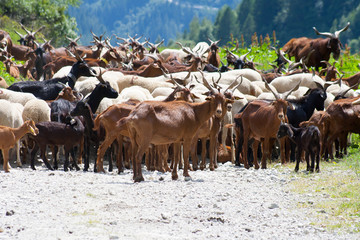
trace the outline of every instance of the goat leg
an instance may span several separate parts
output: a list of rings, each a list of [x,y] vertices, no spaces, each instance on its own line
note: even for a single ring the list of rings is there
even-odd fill
[[[31,168],[34,170],[36,170],[34,162],[35,162],[35,157],[37,153],[39,148],[38,144],[34,144],[34,147],[31,152]]]
[[[58,154],[57,156],[58,151],[58,147],[56,146],[52,146],[52,151],[53,161],[54,159],[53,163],[53,167],[56,171],[58,168],[58,160],[57,158]]]
[[[54,170],[51,166],[49,162],[46,157],[46,146],[42,146],[44,147],[41,147],[41,158],[42,158],[44,163],[47,167],[48,169],[53,171]]]
[[[78,170],[79,172],[80,168],[77,163],[75,156],[75,152],[73,147],[71,150],[71,155],[73,162],[73,168],[74,166],[77,172]]]
[[[10,168],[9,161],[8,162],[9,158],[9,150],[11,149],[2,149],[3,163],[3,168],[5,172],[9,172]]]

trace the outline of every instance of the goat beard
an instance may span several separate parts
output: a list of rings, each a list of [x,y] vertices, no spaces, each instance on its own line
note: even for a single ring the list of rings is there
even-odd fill
[[[339,59],[340,54],[340,50],[339,52],[333,52],[333,57],[335,60]]]

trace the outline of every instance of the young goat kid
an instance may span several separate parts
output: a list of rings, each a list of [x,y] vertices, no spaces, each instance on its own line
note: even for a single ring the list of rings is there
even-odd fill
[[[320,142],[321,138],[319,129],[315,126],[311,125],[307,127],[303,128],[296,128],[289,124],[285,123],[280,125],[277,137],[280,138],[287,136],[297,145],[298,150],[296,156],[296,163],[295,172],[298,172],[299,168],[299,163],[301,159],[302,152],[305,151],[305,157],[307,164],[307,171],[313,172],[315,165],[315,157],[316,159],[316,169],[315,167],[316,172],[320,172],[319,164],[320,160]],[[309,165],[309,162],[311,156],[311,165]]]
[[[39,131],[36,127],[34,121],[30,120],[29,120],[17,128],[12,128],[4,126],[0,126],[0,148],[2,151],[3,158],[4,160],[3,167],[5,172],[9,172],[10,167],[8,162],[9,156],[9,151],[16,143],[16,142],[26,134],[29,133],[33,134],[35,137],[39,132]]]

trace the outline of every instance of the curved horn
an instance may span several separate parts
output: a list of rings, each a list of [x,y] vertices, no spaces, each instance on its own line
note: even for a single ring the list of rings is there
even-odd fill
[[[98,75],[96,77],[99,81],[99,82],[104,84],[105,82],[105,81],[102,76],[104,72],[105,72],[107,71],[102,72],[100,68],[100,71]]]
[[[233,53],[229,50],[227,49],[226,51],[232,56],[236,59],[240,59],[240,57]]]
[[[171,73],[170,76],[170,78],[171,82],[175,84],[178,88],[182,89],[185,87],[181,85],[177,82],[176,81],[173,77]]]
[[[24,27],[26,26],[24,26],[20,23],[21,28],[25,31],[26,31],[28,35],[31,35],[31,32]]]
[[[336,30],[334,34],[336,38],[338,38],[340,33],[345,31],[349,28],[350,24],[350,22],[348,22],[346,26],[344,28],[337,31]]]
[[[314,30],[317,35],[320,35],[331,38],[335,38],[337,37],[333,34],[329,32],[319,32],[314,26],[313,28]]]
[[[232,92],[234,92],[237,87],[242,83],[243,79],[243,77],[241,73],[228,87],[224,90],[224,94],[227,90],[231,89]],[[241,77],[241,81],[239,82],[236,81],[240,78],[238,77]]]
[[[37,30],[34,32],[33,31],[33,36],[36,36],[34,35],[46,27],[44,25],[42,26]]]
[[[251,47],[249,52],[245,54],[240,56],[239,59],[243,61],[245,61],[248,54],[251,53],[252,49]]]
[[[328,61],[324,60],[321,61],[321,62],[326,64],[328,68],[332,66],[331,65]]]
[[[21,34],[15,30],[14,31],[18,36],[19,34],[19,37],[24,39],[25,37],[26,36]]]
[[[282,99],[287,100],[288,96],[294,91],[298,90],[301,83],[301,81],[299,81],[297,85],[292,89],[289,91],[285,93],[284,94],[284,98]]]
[[[265,87],[270,91],[272,92],[275,97],[276,100],[279,100],[280,98],[279,94],[274,92],[265,79],[262,77],[263,82],[265,83]]]
[[[200,70],[198,71],[201,73],[203,80],[203,85],[211,91],[211,93],[213,93],[214,95],[215,91],[214,88],[209,84],[205,77],[203,72]]]
[[[192,55],[193,56],[194,55],[192,51],[189,49],[191,48],[185,47],[179,42],[176,42],[176,44],[180,45],[180,46],[184,52]]]

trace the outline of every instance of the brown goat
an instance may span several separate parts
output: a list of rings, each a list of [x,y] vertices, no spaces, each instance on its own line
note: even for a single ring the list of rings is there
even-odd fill
[[[188,172],[189,168],[189,154],[192,141],[199,127],[213,115],[222,116],[222,105],[226,102],[225,98],[222,94],[217,92],[205,81],[204,83],[212,93],[205,102],[199,103],[189,103],[181,101],[166,102],[150,101],[145,101],[136,106],[134,110],[130,113],[128,117],[121,119],[117,124],[117,131],[127,127],[129,132],[134,156],[133,164],[134,178],[135,182],[144,181],[141,169],[141,160],[143,155],[148,148],[150,144],[159,145],[174,143],[175,145],[174,150],[175,162],[172,174],[172,180],[178,179],[177,168],[179,161],[179,153],[180,147],[177,145],[183,144],[184,162],[184,169],[183,174],[186,178],[190,177]]]
[[[0,149],[2,150],[3,160],[4,158],[3,167],[5,172],[9,172],[10,167],[8,162],[9,158],[9,151],[16,143],[20,138],[22,138],[25,134],[30,133],[36,136],[39,132],[36,126],[35,127],[35,122],[31,120],[27,120],[29,121],[25,121],[23,125],[22,125],[18,128],[12,128],[4,126],[0,126]]]
[[[210,50],[207,58],[207,62],[218,68],[219,68],[220,64],[220,56],[218,52],[219,51],[219,47],[217,45],[220,41],[221,40],[215,41],[210,40],[212,39],[207,39],[209,40],[211,44],[210,45]]]
[[[12,46],[13,45],[10,35],[6,31],[0,30],[0,49],[4,50],[5,51],[6,51],[11,54]]]
[[[335,32],[334,34],[326,32],[322,33],[318,32],[314,26],[313,28],[317,35],[321,35],[327,37],[326,39],[321,38],[313,39],[308,38],[304,37],[300,38],[293,38],[283,46],[282,50],[287,53],[290,58],[294,56],[296,62],[299,62],[301,58],[306,57],[311,53],[307,62],[306,61],[306,66],[309,67],[313,66],[318,71],[320,67],[326,67],[326,64],[321,62],[322,60],[328,61],[332,52],[334,59],[338,59],[340,55],[340,52],[342,45],[339,39],[339,34],[342,32],[347,30],[350,24],[348,22],[347,26],[342,29]]]
[[[276,99],[275,101],[271,102],[259,100],[255,100],[247,105],[243,112],[235,116],[235,118],[240,118],[242,125],[243,153],[242,155],[245,168],[249,168],[247,157],[248,147],[248,142],[250,139],[254,139],[253,148],[255,170],[259,168],[259,165],[257,159],[257,151],[259,143],[262,142],[262,153],[261,168],[266,169],[266,159],[270,156],[272,147],[270,143],[272,139],[275,139],[281,122],[285,122],[287,121],[286,117],[287,107],[293,107],[290,103],[286,101],[287,96],[289,96],[291,92],[297,89],[299,85],[294,88],[285,94],[284,99],[281,99],[279,95],[272,90],[266,82],[265,83],[266,87],[273,93]],[[285,156],[284,148],[281,148],[281,156],[282,162],[284,162]]]

